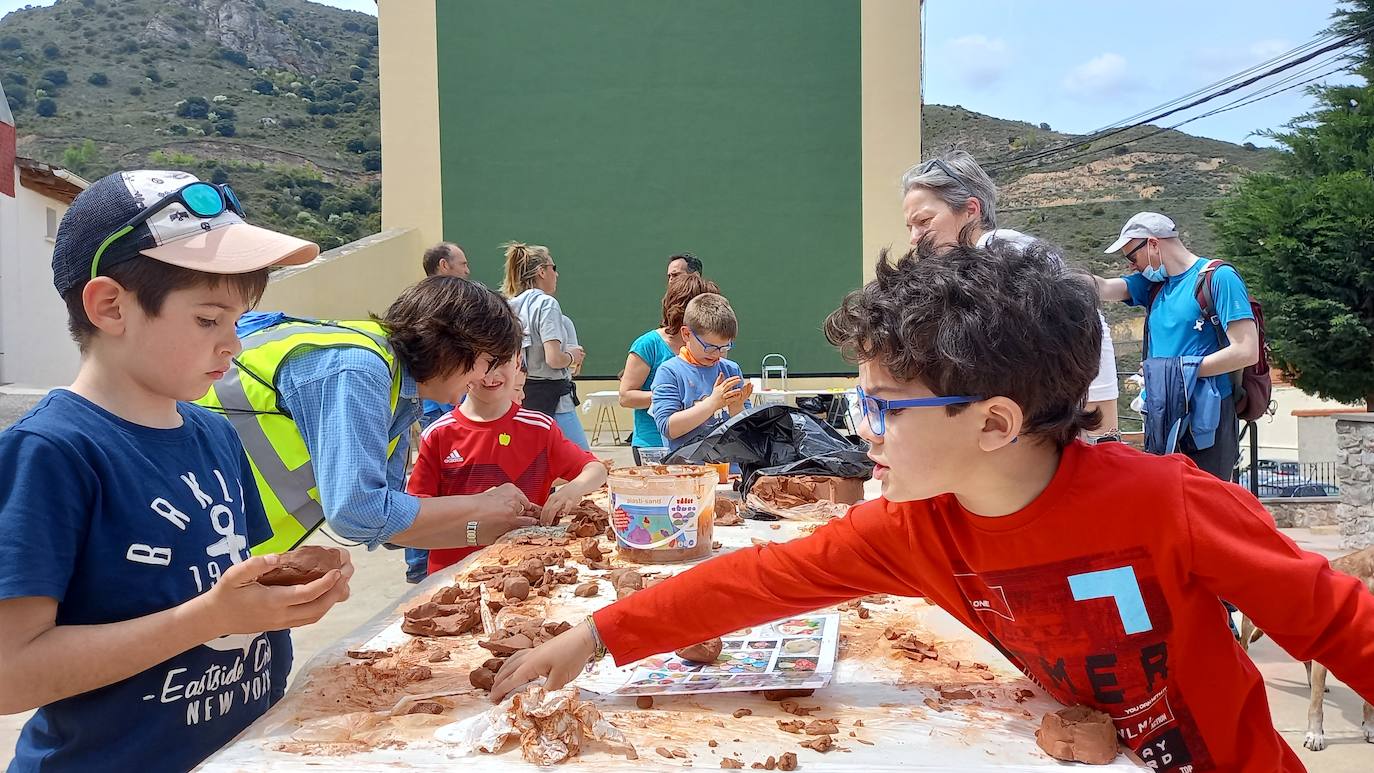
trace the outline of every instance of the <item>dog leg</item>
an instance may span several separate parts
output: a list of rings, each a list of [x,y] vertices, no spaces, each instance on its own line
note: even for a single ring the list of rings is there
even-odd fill
[[[1312,662],[1310,666],[1311,695],[1308,713],[1308,727],[1303,746],[1313,751],[1322,751],[1326,746],[1326,741],[1324,735],[1324,711],[1323,704],[1327,669],[1319,663]]]
[[[1240,634],[1240,644],[1243,650],[1248,653],[1249,646],[1252,642],[1254,634],[1257,629],[1252,620],[1246,615],[1242,615]]]
[[[1374,704],[1366,703],[1363,706],[1363,715],[1362,728],[1364,736],[1364,740],[1368,743],[1374,743]]]

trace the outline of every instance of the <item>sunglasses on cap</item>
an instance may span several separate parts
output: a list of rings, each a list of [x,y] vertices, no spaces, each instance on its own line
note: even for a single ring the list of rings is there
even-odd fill
[[[190,215],[203,219],[210,219],[229,211],[244,217],[244,211],[237,197],[227,184],[218,185],[197,180],[163,197],[129,220],[101,243],[93,258],[91,268],[91,279],[98,277],[101,256],[114,242],[130,233],[155,215],[173,204],[180,204]]]

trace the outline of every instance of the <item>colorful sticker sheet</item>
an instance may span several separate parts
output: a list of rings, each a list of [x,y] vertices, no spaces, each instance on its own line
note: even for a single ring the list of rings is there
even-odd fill
[[[839,615],[832,613],[792,617],[737,632],[722,638],[722,653],[715,663],[705,664],[687,661],[672,654],[650,657],[625,667],[616,667],[609,658],[592,666],[576,682],[577,686],[598,694],[625,696],[746,691],[768,689],[809,689],[827,686],[832,675],[838,651]]]

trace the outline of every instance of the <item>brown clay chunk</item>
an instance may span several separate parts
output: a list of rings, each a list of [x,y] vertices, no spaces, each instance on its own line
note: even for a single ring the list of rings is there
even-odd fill
[[[673,753],[664,747],[657,747],[655,750],[656,753],[661,756],[669,759],[673,758]]]
[[[806,724],[800,720],[777,720],[777,724],[780,730],[794,734],[801,734]]]
[[[530,587],[529,580],[522,576],[507,578],[503,585],[502,591],[506,599],[524,600],[528,598]]]
[[[534,583],[544,577],[545,569],[543,562],[536,558],[531,558],[524,561],[519,565],[518,570],[530,583]]]
[[[648,709],[653,707],[653,698],[650,696],[641,696],[636,699],[636,704],[639,709]]]
[[[1106,764],[1112,762],[1117,755],[1117,736],[1109,715],[1082,705],[1059,710],[1043,717],[1041,726],[1036,732],[1036,742],[1045,752],[1055,759],[1093,764]]]
[[[688,755],[684,749],[680,748],[675,748],[671,750],[672,756],[676,758],[683,758],[685,759]]]
[[[797,769],[797,758],[795,753],[787,752],[782,754],[778,762],[778,770],[785,771],[793,771]]]
[[[420,665],[415,665],[404,671],[400,674],[400,680],[404,682],[410,682],[423,681],[432,678],[432,671],[428,666]]]
[[[764,690],[762,694],[765,700],[772,701],[779,701],[789,698],[796,698],[809,697],[814,694],[814,689],[777,689],[775,690]]]
[[[801,742],[799,746],[823,753],[830,751],[833,747],[834,743],[831,735],[822,735],[808,741]]]
[[[709,740],[708,741],[708,746],[712,748],[714,748],[718,747],[718,742],[713,739]]]
[[[744,763],[729,757],[720,759],[720,767],[723,769],[742,769]]]
[[[482,667],[497,674],[505,662],[505,659],[501,658],[490,658],[482,663]]]
[[[495,679],[495,674],[482,666],[471,671],[469,675],[469,679],[472,686],[483,690],[490,691]]]
[[[838,728],[836,720],[815,720],[805,726],[804,730],[807,735],[830,735],[838,733]]]
[[[752,715],[752,710],[747,708],[741,708],[733,711],[733,716],[738,719],[747,716]]]
[[[858,611],[858,617],[861,619],[869,619],[871,614],[868,608],[862,606]]]
[[[343,561],[343,553],[339,549],[317,546],[303,546],[279,555],[277,566],[258,577],[257,582],[262,585],[271,586],[287,586],[304,584],[323,577],[332,570],[341,568]]]
[[[762,765],[762,768],[766,770],[775,770],[776,768],[777,762],[775,757],[770,755]]]
[[[818,710],[821,707],[804,707],[797,701],[793,699],[786,699],[780,702],[779,707],[783,712],[801,717],[809,716],[814,711]]]
[[[931,698],[923,698],[923,703],[930,708],[938,712],[944,712],[949,710],[935,699]]]
[[[436,663],[450,660],[451,656],[449,651],[445,649],[441,649],[435,651],[428,656],[427,661],[431,663]]]
[[[618,589],[622,587],[638,590],[643,588],[643,578],[640,572],[634,569],[627,568],[623,568],[612,571],[607,577],[614,587]]]
[[[939,691],[941,698],[948,700],[973,700],[976,696],[971,690],[965,689],[949,689],[941,688]]]
[[[639,591],[638,589],[628,586],[616,586],[615,590],[616,594],[617,600],[621,600]]]
[[[584,598],[596,596],[599,592],[599,585],[594,581],[590,581],[577,586],[574,592],[575,596]]]
[[[590,561],[601,561],[604,555],[600,547],[599,541],[594,537],[586,537],[580,544],[581,551],[584,557]]]
[[[346,656],[353,659],[364,660],[374,660],[387,657],[393,654],[388,650],[350,650],[346,652]]]
[[[437,715],[443,713],[443,706],[438,703],[431,701],[420,701],[413,705],[407,712],[407,714],[426,714]]]
[[[675,654],[685,660],[700,663],[714,663],[719,657],[723,648],[723,643],[720,637],[677,650]]]
[[[480,646],[499,656],[507,656],[521,650],[528,649],[534,645],[529,636],[522,634],[516,634],[505,638],[484,642],[478,642]]]
[[[1034,692],[1028,689],[1019,689],[1014,694],[1014,698],[1017,703],[1020,703],[1035,696]]]

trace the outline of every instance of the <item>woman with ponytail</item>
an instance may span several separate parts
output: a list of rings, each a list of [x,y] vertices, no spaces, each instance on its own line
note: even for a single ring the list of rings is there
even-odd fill
[[[585,354],[581,346],[572,344],[557,297],[558,269],[546,247],[515,242],[505,243],[505,271],[502,290],[521,320],[524,330],[522,346],[528,373],[523,407],[549,415],[557,422],[565,437],[584,449],[590,449],[585,432],[576,413],[576,390],[570,374],[582,365]]]

